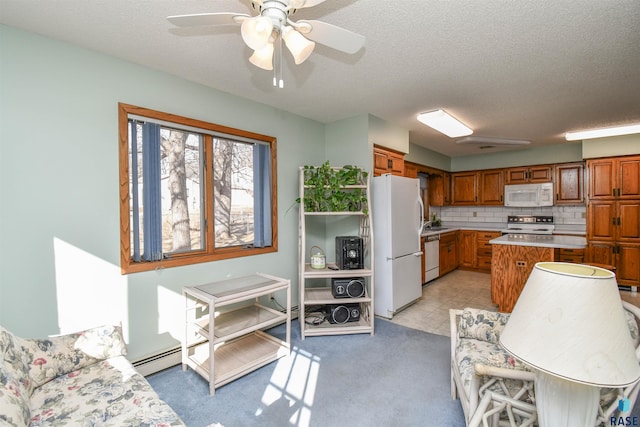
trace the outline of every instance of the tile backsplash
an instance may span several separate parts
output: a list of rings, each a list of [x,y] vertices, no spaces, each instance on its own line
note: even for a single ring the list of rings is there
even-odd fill
[[[577,205],[575,206],[560,206],[529,208],[518,208],[499,206],[476,206],[462,207],[456,206],[430,207],[431,214],[435,214],[444,222],[506,223],[509,215],[542,215],[553,216],[555,225],[575,225],[586,226],[586,205]]]

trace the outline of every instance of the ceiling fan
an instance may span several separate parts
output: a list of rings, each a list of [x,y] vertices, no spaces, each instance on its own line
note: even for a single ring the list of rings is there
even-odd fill
[[[207,13],[171,16],[166,18],[173,24],[180,27],[188,27],[214,25],[240,25],[242,38],[248,47],[255,50],[248,60],[254,65],[265,70],[273,70],[274,50],[278,48],[279,58],[278,67],[281,62],[281,46],[283,41],[292,55],[296,64],[302,63],[311,55],[316,42],[337,50],[350,54],[354,54],[364,46],[365,37],[361,35],[325,22],[313,20],[305,20],[293,21],[289,18],[299,9],[318,5],[327,0],[248,0],[258,15],[252,16],[247,14],[227,12],[219,13]],[[284,86],[280,75],[280,87]],[[276,83],[276,77],[274,72],[274,86]]]

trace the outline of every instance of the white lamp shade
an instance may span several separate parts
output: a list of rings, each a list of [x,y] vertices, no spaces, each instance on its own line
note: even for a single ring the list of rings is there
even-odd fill
[[[249,60],[252,64],[260,68],[267,70],[273,70],[273,59],[274,47],[273,43],[267,43],[263,48],[254,51]]]
[[[608,387],[624,387],[637,381],[640,377],[640,367],[636,356],[614,274],[608,270],[585,265],[554,262],[542,262],[535,265],[507,323],[500,337],[500,342],[507,351],[531,367],[551,375],[571,381],[593,386]]]
[[[285,26],[282,31],[282,37],[287,47],[293,56],[296,65],[300,64],[306,60],[311,54],[315,46],[315,43],[307,39],[296,30],[289,26]]]
[[[273,29],[273,22],[267,17],[261,16],[257,16],[252,18],[248,18],[243,21],[241,27],[241,35],[247,46],[254,50],[258,50],[265,46],[269,42]]]

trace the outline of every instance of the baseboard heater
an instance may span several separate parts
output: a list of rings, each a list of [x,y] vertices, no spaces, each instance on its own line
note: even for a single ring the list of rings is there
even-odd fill
[[[181,354],[181,344],[168,349],[135,361],[132,363],[139,373],[145,376],[151,375],[152,374],[177,365],[182,363]],[[293,308],[292,306],[292,320],[297,317],[297,307]]]
[[[171,367],[181,363],[181,345],[179,345],[166,350],[133,362],[133,366],[137,369],[138,372],[144,376],[147,376],[160,371]]]

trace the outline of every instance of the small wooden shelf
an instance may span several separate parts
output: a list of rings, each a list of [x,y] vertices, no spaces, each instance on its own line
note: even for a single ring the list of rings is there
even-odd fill
[[[183,287],[183,294],[185,298],[186,327],[185,336],[182,343],[182,366],[185,371],[189,366],[209,381],[210,395],[215,394],[215,387],[225,384],[267,364],[289,353],[290,349],[291,299],[290,281],[260,273],[254,275],[226,280],[198,286]],[[258,298],[278,291],[286,291],[286,310],[281,312],[260,304]],[[263,330],[281,323],[286,323],[286,338],[282,340],[268,334]],[[225,311],[223,307],[232,305],[232,309]]]

